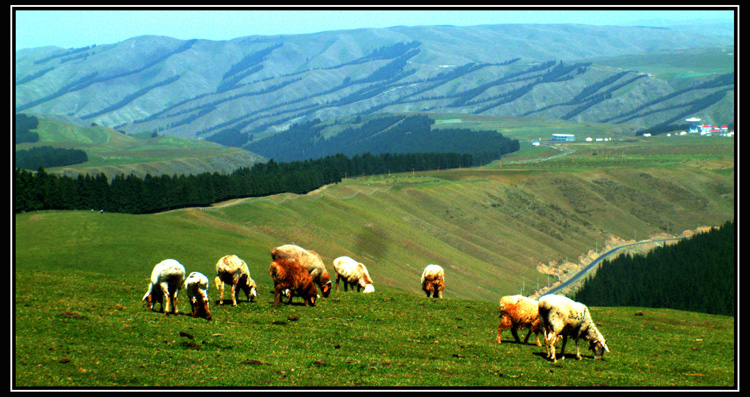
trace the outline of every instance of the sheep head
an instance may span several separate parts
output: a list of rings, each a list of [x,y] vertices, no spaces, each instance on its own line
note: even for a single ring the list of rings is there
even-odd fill
[[[257,287],[255,283],[252,279],[247,276],[243,276],[238,284],[244,292],[249,301],[253,301],[257,295]]]
[[[590,350],[594,352],[595,359],[602,359],[604,352],[609,352],[609,350],[605,342],[607,342],[605,340],[601,339],[602,340],[598,340],[590,341],[589,347],[589,351]]]
[[[331,291],[332,287],[332,283],[329,279],[326,283],[322,284],[321,288],[322,296],[324,297],[328,297]]]
[[[146,306],[148,310],[153,310],[154,306],[155,306],[156,302],[162,302],[163,297],[163,293],[161,292],[160,288],[154,288],[154,284],[149,284],[149,288],[147,292],[141,300],[146,302]]]
[[[312,282],[302,289],[299,294],[304,298],[305,302],[305,306],[315,306],[316,301],[318,297],[317,289]]]
[[[328,275],[328,272],[322,272],[324,273],[320,275],[320,291],[323,295],[324,299],[325,297],[326,299],[331,292],[331,288],[333,288],[333,283],[331,283],[331,276]]]
[[[153,297],[149,292],[147,295],[143,297],[142,301],[146,301],[146,306],[148,310],[152,310],[153,308],[154,303],[153,301]]]

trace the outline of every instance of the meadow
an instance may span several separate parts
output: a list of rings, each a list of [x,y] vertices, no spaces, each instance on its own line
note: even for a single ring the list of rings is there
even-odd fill
[[[568,343],[566,359],[554,364],[545,358],[543,347],[515,343],[507,331],[500,346],[495,340],[498,318],[497,300],[503,295],[532,292],[534,284],[544,285],[548,277],[540,265],[563,266],[616,239],[680,233],[704,226],[716,226],[735,216],[734,145],[732,139],[687,137],[675,141],[654,137],[588,144],[583,142],[565,145],[573,154],[544,162],[546,148],[527,146],[515,155],[480,168],[350,178],[302,196],[291,194],[235,200],[203,208],[189,208],[149,215],[101,213],[93,211],[41,211],[14,215],[13,388],[24,389],[109,388],[561,388],[696,388],[729,389],[738,387],[735,318],[669,310],[631,307],[591,307],[592,315],[611,350],[600,362],[581,344],[584,360],[575,361],[573,342]],[[166,258],[178,259],[190,271],[200,271],[213,279],[215,261],[232,252],[245,260],[260,290],[256,302],[247,302],[241,293],[239,306],[219,305],[215,286],[209,289],[213,321],[188,316],[189,306],[183,290],[177,316],[147,311],[142,301],[153,265]],[[376,284],[374,294],[334,292],[313,308],[299,302],[274,308],[269,268],[271,247],[292,242],[319,252],[328,266],[336,256],[349,255],[365,262]],[[419,275],[427,263],[440,263],[446,270],[446,290],[442,301],[425,297],[419,289]]]
[[[544,349],[533,344],[533,335],[528,345],[516,343],[506,330],[503,344],[496,343],[497,303],[455,299],[431,299],[379,285],[373,294],[334,291],[314,307],[304,307],[299,300],[274,308],[270,284],[260,283],[260,294],[255,302],[247,302],[242,294],[237,307],[217,304],[218,292],[210,291],[212,321],[186,315],[190,308],[183,295],[178,304],[180,315],[168,315],[146,310],[139,300],[146,288],[141,275],[106,275],[85,271],[26,271],[17,272],[14,372],[14,386],[18,388],[228,388],[426,388],[430,389],[541,388],[731,388],[737,385],[735,354],[735,322],[733,318],[662,309],[591,307],[591,312],[611,351],[597,361],[582,341],[582,361],[575,361],[573,341],[568,342],[565,359],[554,364],[545,358]]]

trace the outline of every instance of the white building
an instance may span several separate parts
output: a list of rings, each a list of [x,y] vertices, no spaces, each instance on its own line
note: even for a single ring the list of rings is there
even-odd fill
[[[551,137],[550,141],[555,142],[574,142],[575,140],[575,136],[571,134],[552,134],[552,139]]]
[[[700,126],[699,126],[701,119],[700,119],[694,117],[684,120],[689,123],[689,128],[688,132],[691,133],[695,133],[699,132]]]

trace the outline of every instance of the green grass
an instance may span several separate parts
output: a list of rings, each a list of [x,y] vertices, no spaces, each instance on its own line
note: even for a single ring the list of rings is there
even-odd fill
[[[136,271],[148,274],[153,265],[169,256],[208,275],[220,256],[232,253],[246,259],[252,271],[266,277],[269,249],[290,242],[318,251],[329,265],[338,256],[349,255],[367,264],[376,282],[420,294],[417,278],[426,264],[435,263],[445,266],[451,277],[448,297],[494,301],[502,294],[528,293],[547,284],[548,277],[538,267],[566,259],[577,264],[582,254],[615,238],[627,240],[668,233],[674,235],[703,226],[717,226],[734,217],[734,165],[731,140],[708,139],[682,148],[678,145],[649,146],[643,141],[599,147],[594,155],[590,146],[579,144],[572,155],[549,161],[504,161],[481,168],[349,178],[304,196],[290,194],[233,201],[202,209],[186,209],[150,215],[101,214],[84,211],[27,213],[16,215],[16,260],[26,268],[86,269],[104,262],[114,262],[119,272]],[[477,288],[475,280],[486,280]]]
[[[83,271],[43,271],[25,270],[17,272],[14,372],[15,388],[139,387],[265,387],[384,388],[395,387],[442,388],[590,387],[631,388],[730,388],[736,385],[734,318],[658,309],[624,308],[591,308],[592,314],[612,351],[596,361],[582,343],[583,361],[574,360],[574,344],[569,342],[565,359],[554,364],[546,359],[542,346],[516,344],[507,330],[500,346],[495,340],[498,317],[496,303],[453,299],[436,300],[381,286],[374,294],[334,292],[315,307],[304,307],[299,302],[274,308],[270,285],[261,283],[258,301],[247,303],[242,297],[237,307],[216,305],[217,291],[209,290],[213,322],[184,315],[190,309],[184,294],[178,303],[181,314],[168,316],[146,310],[140,300],[147,287],[143,274],[106,274]]]
[[[22,388],[109,387],[440,387],[495,388],[500,387],[729,388],[736,387],[735,319],[660,309],[591,307],[592,314],[612,351],[596,362],[584,347],[582,362],[573,361],[571,345],[566,360],[551,364],[538,346],[495,342],[498,297],[521,292],[529,295],[537,283],[544,286],[548,277],[538,265],[578,261],[587,252],[616,238],[639,238],[721,224],[735,215],[734,142],[723,138],[652,138],[588,144],[583,142],[567,145],[574,153],[556,161],[535,162],[533,153],[477,169],[356,177],[303,196],[290,194],[234,201],[203,209],[191,208],[150,215],[104,214],[88,211],[52,211],[17,214],[14,220],[14,386]],[[225,254],[237,254],[246,261],[261,293],[257,301],[233,307],[216,305],[217,290],[210,288],[214,321],[147,312],[142,301],[153,265],[166,258],[178,259],[189,271],[199,271],[212,278],[216,261]],[[292,242],[318,251],[328,266],[336,256],[348,255],[365,262],[375,282],[375,294],[335,293],[312,309],[299,305],[273,307],[268,267],[271,247]],[[421,270],[430,262],[446,268],[445,300],[426,299],[418,287]],[[190,309],[183,291],[179,305],[183,314]]]

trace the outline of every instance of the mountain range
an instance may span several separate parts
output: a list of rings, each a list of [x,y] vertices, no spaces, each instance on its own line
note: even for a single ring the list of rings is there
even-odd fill
[[[707,35],[697,30],[643,27],[509,24],[466,27],[443,26],[348,30],[301,35],[249,36],[226,41],[184,40],[158,36],[141,36],[113,44],[73,48],[45,47],[19,50],[15,54],[15,112],[56,115],[81,125],[102,125],[130,134],[149,132],[213,141],[232,146],[246,146],[304,122],[378,113],[405,112],[456,113],[492,116],[537,117],[578,122],[613,123],[634,131],[660,126],[684,124],[684,119],[695,115],[709,122],[728,124],[734,120],[734,40],[731,36]]]

